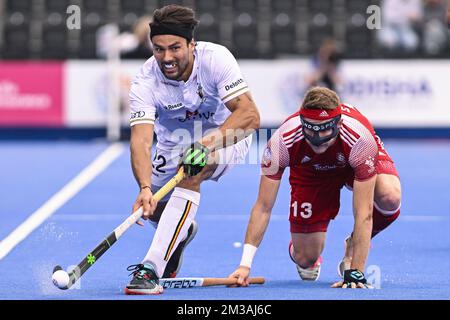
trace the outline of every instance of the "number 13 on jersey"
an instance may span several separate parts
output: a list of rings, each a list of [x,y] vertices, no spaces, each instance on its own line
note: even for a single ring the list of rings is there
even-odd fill
[[[292,209],[293,207],[293,213],[292,211],[293,217],[298,217],[298,215],[299,213],[301,217],[305,219],[307,219],[311,217],[313,212],[312,211],[312,204],[308,202],[305,202],[301,203],[300,208],[300,212],[298,212],[298,205],[297,201],[294,201],[291,206]]]

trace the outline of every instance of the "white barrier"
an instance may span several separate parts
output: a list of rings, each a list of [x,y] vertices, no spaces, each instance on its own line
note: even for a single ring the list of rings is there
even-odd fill
[[[427,127],[450,126],[450,61],[390,60],[365,60],[363,61],[346,61],[342,63],[341,72],[343,83],[339,88],[342,100],[359,108],[376,126],[387,127]],[[262,126],[269,127],[276,127],[288,116],[297,110],[305,91],[305,78],[311,70],[309,61],[300,59],[298,60],[272,60],[240,61],[242,72],[248,83],[261,114]],[[106,63],[99,61],[70,61],[66,63],[65,122],[69,127],[105,126],[106,121],[107,104],[106,100],[108,87]],[[128,125],[128,91],[131,80],[144,61],[123,61],[121,72],[121,92],[123,116],[122,120],[124,125]]]

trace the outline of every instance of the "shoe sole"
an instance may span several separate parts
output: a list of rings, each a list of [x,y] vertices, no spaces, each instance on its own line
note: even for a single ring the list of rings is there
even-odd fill
[[[302,275],[301,277],[300,272],[298,272],[300,277],[302,281],[308,281],[315,282],[319,280],[321,272],[321,267],[320,265],[318,272],[317,277],[313,279],[309,278],[302,278]]]
[[[159,286],[159,291],[151,291],[147,289],[131,289],[127,287],[125,289],[125,294],[128,295],[155,295],[162,294],[163,292],[163,287],[161,286]]]

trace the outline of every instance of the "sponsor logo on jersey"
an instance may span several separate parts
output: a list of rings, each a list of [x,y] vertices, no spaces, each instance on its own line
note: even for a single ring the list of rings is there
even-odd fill
[[[368,173],[372,173],[375,169],[374,163],[374,159],[373,157],[369,157],[365,162],[365,163],[368,167]]]
[[[132,112],[130,116],[130,119],[143,118],[145,115],[145,111],[138,111],[136,112]]]
[[[304,156],[302,160],[301,161],[302,164],[310,161],[312,159],[308,156]]]
[[[262,164],[266,167],[270,167],[271,163],[271,160],[272,156],[270,148],[267,147],[264,151],[262,160]]]
[[[326,165],[318,164],[314,164],[313,166],[315,170],[320,171],[326,171],[333,170],[339,168],[339,166],[337,165]]]
[[[313,166],[315,170],[320,171],[327,171],[332,170],[345,168],[346,164],[346,163],[339,162],[336,164],[314,164]]]
[[[186,113],[184,118],[181,118],[177,119],[181,122],[184,122],[190,120],[198,120],[203,119],[208,120],[212,117],[213,117],[215,113],[213,112],[207,111],[209,112],[200,112],[197,110],[193,112],[186,110]]]
[[[329,117],[329,115],[324,109],[319,115],[319,117]]]
[[[231,83],[231,84],[225,86],[225,90],[228,91],[231,89],[232,89],[243,83],[245,81],[241,78],[236,81]]]
[[[197,85],[197,93],[201,100],[201,104],[202,103],[206,102],[206,98],[204,94],[203,88],[199,82]]]
[[[343,153],[340,152],[336,154],[336,158],[337,160],[340,165],[345,165],[346,163],[346,159]]]
[[[183,107],[183,103],[179,102],[181,103],[171,104],[165,106],[163,107],[167,110],[175,110],[179,109]]]

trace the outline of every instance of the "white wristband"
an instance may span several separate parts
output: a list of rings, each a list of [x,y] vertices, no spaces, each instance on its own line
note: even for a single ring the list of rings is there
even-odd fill
[[[252,262],[255,254],[258,248],[250,244],[244,244],[243,252],[242,257],[240,264],[241,266],[245,266],[246,267],[251,268]]]

